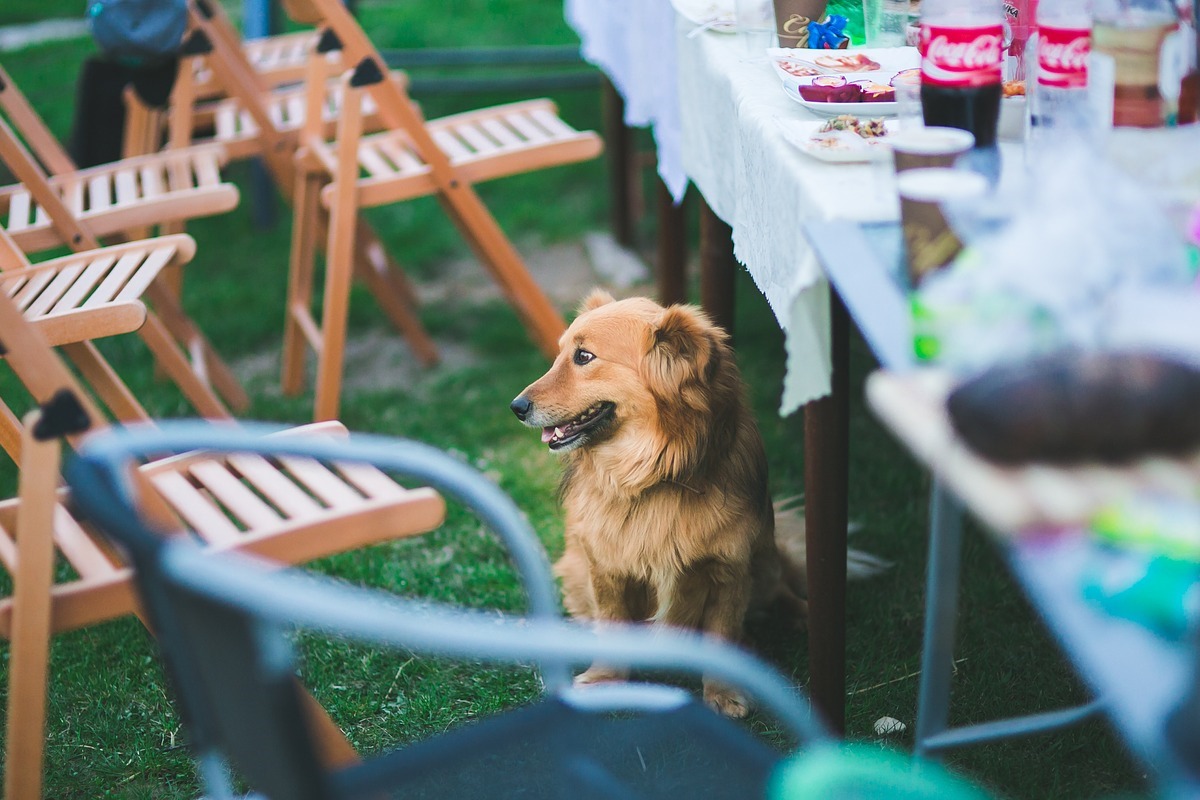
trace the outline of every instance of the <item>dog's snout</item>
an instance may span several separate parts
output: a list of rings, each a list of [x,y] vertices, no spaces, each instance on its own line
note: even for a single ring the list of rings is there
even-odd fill
[[[526,397],[522,395],[516,398],[511,402],[510,407],[519,420],[524,421],[532,410],[534,404]]]

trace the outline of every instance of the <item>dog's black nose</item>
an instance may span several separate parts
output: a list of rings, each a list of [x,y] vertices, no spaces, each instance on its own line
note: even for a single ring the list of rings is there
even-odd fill
[[[532,409],[533,403],[522,395],[513,400],[510,407],[519,420],[524,421]]]

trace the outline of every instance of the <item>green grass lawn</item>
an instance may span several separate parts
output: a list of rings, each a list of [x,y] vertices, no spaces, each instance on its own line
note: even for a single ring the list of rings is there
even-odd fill
[[[555,498],[558,465],[533,433],[516,423],[506,406],[513,396],[547,367],[506,305],[444,302],[423,306],[423,320],[434,334],[478,354],[472,366],[434,370],[412,385],[387,386],[348,397],[342,418],[354,430],[412,437],[452,450],[493,476],[527,514],[553,557],[561,548],[562,522]],[[59,637],[53,646],[47,751],[47,797],[184,798],[198,790],[178,718],[174,713],[149,638],[135,621],[122,620]],[[927,478],[868,414],[861,400],[862,379],[875,364],[864,344],[853,342],[850,490],[851,518],[863,526],[854,543],[896,563],[886,576],[850,587],[847,612],[848,652],[847,736],[873,741],[872,724],[889,715],[913,726],[923,598]],[[457,665],[314,640],[305,644],[304,679],[362,752],[372,752],[425,737],[534,697],[538,687],[529,672]],[[985,539],[972,530],[964,552],[963,596],[952,722],[963,723],[1075,703],[1085,696]],[[187,307],[223,353],[234,359],[279,347],[290,227],[285,205],[277,228],[256,231],[245,208],[188,226],[200,245],[185,286]],[[500,547],[463,510],[452,508],[446,527],[432,535],[325,560],[319,567],[349,580],[468,605],[520,609],[522,597]],[[1005,797],[1076,798],[1143,793],[1142,779],[1104,723],[1092,722],[1071,731],[951,754],[947,763]],[[461,0],[443,4],[364,1],[357,6],[366,26],[382,47],[559,44],[575,42],[556,0]],[[513,239],[523,244],[569,240],[605,227],[608,201],[602,161],[485,185],[483,195]],[[780,497],[803,491],[802,416],[777,416],[784,357],[781,333],[748,276],[738,277],[736,347],[767,445],[774,489]],[[75,77],[91,45],[79,40],[0,55],[0,60],[64,141],[70,128]],[[465,255],[465,248],[432,200],[371,211],[372,220],[403,263],[420,278],[432,278],[446,259]],[[189,413],[175,391],[154,380],[147,352],[133,336],[105,343],[104,350],[153,413],[167,418]],[[807,682],[805,635],[764,623],[753,628],[755,648],[801,686]],[[0,24],[81,13],[78,0],[0,0]],[[283,399],[265,392],[255,397],[251,418],[306,422],[311,398]],[[557,95],[564,116],[578,127],[600,127],[599,92],[590,89]],[[515,98],[488,95],[420,98],[429,116]],[[356,294],[351,319],[355,335],[387,328],[366,295]],[[7,648],[0,647],[0,688],[6,685]],[[880,745],[907,750],[912,739],[903,735]],[[229,173],[245,190],[248,170],[236,165]],[[11,489],[15,472],[6,464],[0,479]]]

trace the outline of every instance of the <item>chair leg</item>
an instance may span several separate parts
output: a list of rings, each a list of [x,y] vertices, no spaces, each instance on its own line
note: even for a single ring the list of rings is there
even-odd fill
[[[152,303],[154,311],[148,314],[147,319],[156,318],[177,344],[174,348],[177,353],[181,344],[192,357],[188,367],[192,378],[186,380],[203,388],[206,393],[219,395],[228,407],[237,411],[245,411],[250,405],[249,397],[229,367],[219,356],[209,341],[180,306],[178,298],[156,279],[147,290],[146,296]],[[193,392],[200,391],[194,387]]]
[[[476,193],[468,186],[461,184],[450,190],[456,194],[453,198],[443,195],[447,210],[463,235],[499,286],[510,304],[517,310],[535,343],[549,359],[554,359],[558,352],[558,339],[566,328],[564,318],[529,273],[522,259]]]
[[[211,387],[193,371],[193,366],[179,349],[165,325],[154,313],[147,313],[146,322],[138,332],[154,355],[157,362],[202,417],[228,419],[231,415]]]
[[[339,411],[348,321],[349,298],[352,279],[353,241],[355,208],[345,213],[331,212],[330,234],[326,257],[326,270],[321,332],[322,345],[319,353],[314,406],[314,422],[336,419]]]
[[[62,350],[80,370],[86,383],[93,388],[116,419],[122,422],[147,422],[151,417],[99,352],[92,341],[62,345]]]
[[[929,740],[947,729],[949,722],[949,710],[953,665],[953,655],[960,575],[962,535],[962,509],[939,482],[935,482],[931,490],[929,548],[926,587],[926,603],[914,749],[918,756],[929,757],[932,750],[927,744]]]
[[[364,281],[394,325],[408,341],[423,366],[432,367],[440,361],[437,347],[420,321],[415,310],[417,303],[415,293],[403,272],[390,257],[369,225],[360,218],[357,225],[357,234],[355,244],[357,273]]]
[[[50,617],[54,556],[52,529],[56,496],[60,444],[58,440],[37,441],[27,432],[23,437],[19,496],[21,503],[16,525],[19,556],[14,580],[7,719],[7,749],[5,761],[4,796],[10,800],[31,800],[41,797],[46,706],[46,694],[50,641]],[[26,418],[25,431],[32,431],[37,411]]]
[[[324,182],[316,173],[307,173],[299,177],[295,183],[294,214],[289,265],[289,277],[286,306],[281,379],[283,394],[291,396],[301,392],[306,370],[307,342],[302,322],[311,319],[311,314],[317,242],[321,228],[319,194]]]

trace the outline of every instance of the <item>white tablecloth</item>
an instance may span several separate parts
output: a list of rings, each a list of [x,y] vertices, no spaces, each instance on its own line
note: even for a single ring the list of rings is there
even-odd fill
[[[751,54],[742,36],[710,31],[689,39],[693,24],[679,17],[676,27],[679,102],[682,122],[682,155],[684,169],[714,212],[732,227],[735,256],[752,275],[786,334],[788,356],[780,412],[787,415],[809,401],[829,394],[831,369],[828,284],[798,222],[802,219],[848,219],[856,221],[886,221],[898,219],[898,204],[887,177],[887,161],[872,165],[823,163],[805,155],[784,139],[777,120],[820,119],[786,95],[767,58]]]
[[[581,37],[583,58],[603,70],[625,101],[625,124],[635,127],[651,127],[656,143],[659,175],[677,203],[684,197],[688,180],[682,164],[674,32],[675,12],[668,0],[565,0],[564,12],[567,22]]]

